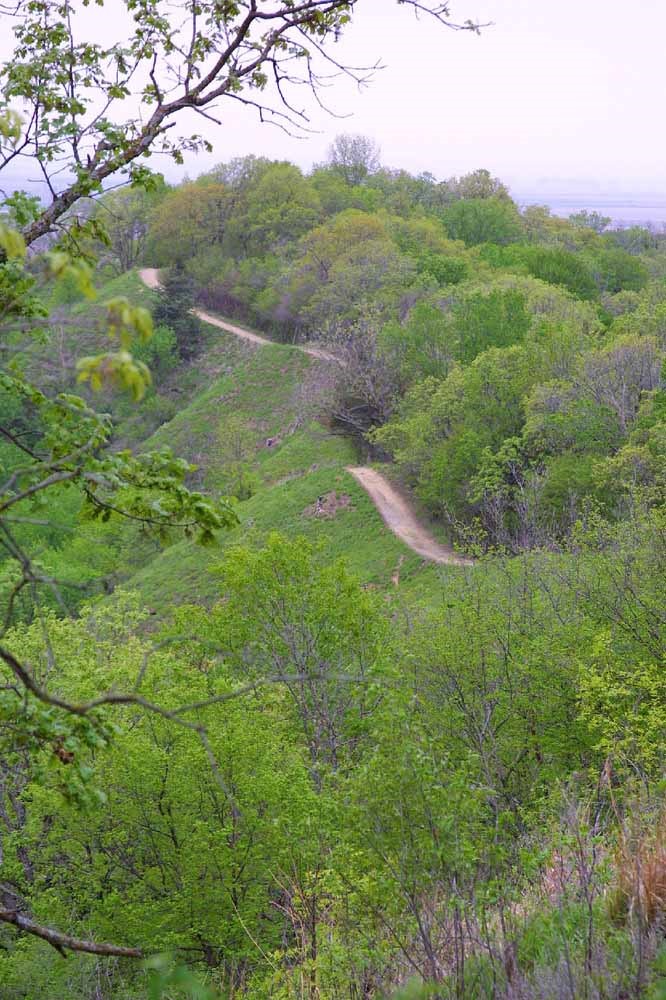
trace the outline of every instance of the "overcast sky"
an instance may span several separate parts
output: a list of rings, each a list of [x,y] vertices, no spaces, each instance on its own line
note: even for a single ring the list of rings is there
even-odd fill
[[[215,148],[214,155],[187,159],[185,168],[194,176],[218,161],[249,153],[288,158],[305,167],[323,159],[328,145],[338,131],[363,132],[380,144],[383,163],[416,172],[427,170],[441,178],[486,166],[520,192],[575,189],[608,192],[649,190],[666,196],[663,174],[666,146],[663,116],[665,82],[663,49],[666,36],[666,2],[662,0],[484,0],[451,0],[454,18],[494,22],[478,36],[448,31],[390,0],[361,0],[344,40],[335,48],[338,58],[365,64],[381,59],[386,68],[376,74],[373,83],[359,94],[349,81],[334,82],[327,94],[328,104],[351,117],[339,121],[316,112],[312,124],[320,132],[306,140],[296,140],[255,121],[250,111],[222,106],[223,127],[202,123]],[[112,25],[114,0],[94,13],[101,28]]]
[[[229,127],[211,132],[218,159],[250,151],[294,159],[305,167],[324,157],[327,145],[338,130],[369,134],[381,145],[383,162],[444,177],[484,166],[523,191],[550,187],[631,191],[646,189],[666,194],[663,169],[666,159],[664,44],[666,37],[666,2],[658,0],[453,0],[452,15],[494,23],[479,35],[450,32],[388,0],[362,0],[339,52],[355,63],[379,59],[387,66],[361,94],[342,82],[330,89],[328,100],[339,111],[353,114],[343,122],[317,115],[314,122],[322,133],[305,141],[293,140],[253,123],[246,115],[225,116]]]

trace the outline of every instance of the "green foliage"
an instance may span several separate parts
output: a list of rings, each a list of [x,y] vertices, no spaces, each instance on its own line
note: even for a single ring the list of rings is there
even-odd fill
[[[613,294],[623,291],[641,291],[648,283],[648,271],[645,265],[638,259],[622,249],[611,248],[602,250],[597,250],[589,254],[589,266],[595,281],[601,291]]]
[[[296,727],[301,729],[311,763],[311,773],[316,788],[320,790],[327,775],[347,770],[361,752],[368,729],[369,716],[380,695],[378,674],[389,647],[389,638],[379,602],[363,588],[340,560],[328,565],[321,562],[315,549],[303,538],[290,541],[273,534],[261,550],[231,549],[219,570],[225,600],[211,616],[212,635],[227,648],[230,663],[241,678],[282,680],[294,701]]]
[[[84,302],[86,298],[75,275],[70,274],[63,277],[54,288],[51,296],[50,303],[53,307],[73,305],[80,302]]]
[[[34,282],[23,274],[20,253],[14,262],[1,265],[6,288],[0,306],[6,350],[0,383],[7,406],[2,406],[2,486],[0,490],[0,527],[4,541],[0,573],[3,609],[0,652],[4,693],[0,707],[0,730],[15,819],[6,824],[6,833],[19,835],[2,873],[14,884],[3,920],[26,929],[15,914],[17,901],[29,909],[28,895],[37,911],[43,880],[29,863],[40,807],[43,811],[42,830],[50,826],[53,816],[94,811],[107,798],[95,766],[117,731],[105,709],[108,704],[126,703],[136,696],[108,692],[109,678],[97,700],[93,692],[96,679],[90,647],[82,660],[79,656],[84,636],[97,654],[94,637],[79,633],[79,649],[67,629],[71,622],[58,620],[46,610],[50,600],[66,613],[63,591],[89,583],[50,575],[43,561],[45,544],[53,543],[62,527],[71,527],[83,505],[90,516],[107,523],[113,515],[137,522],[159,534],[177,526],[209,543],[215,531],[234,522],[234,515],[226,502],[214,502],[186,488],[183,481],[191,466],[165,452],[139,455],[108,449],[113,426],[109,416],[96,413],[83,399],[68,392],[50,396],[24,375],[20,361],[21,340],[13,328],[17,321],[42,320],[45,310],[33,292]],[[153,324],[148,311],[118,296],[105,303],[105,328],[120,349],[78,361],[79,380],[89,381],[95,390],[116,382],[140,398],[150,377],[147,368],[130,353],[134,338],[150,340]],[[45,256],[49,275],[57,282],[74,283],[87,299],[95,296],[89,262],[58,250]],[[53,942],[60,933],[36,926],[27,932]],[[38,623],[20,630],[20,613]],[[71,522],[63,526],[51,519],[63,512]],[[20,244],[9,236],[4,245],[12,253]],[[55,691],[48,690],[57,665],[59,674]],[[62,936],[57,947],[80,947]],[[48,847],[39,858],[50,868]],[[74,490],[77,501],[62,503]],[[29,816],[22,798],[31,803]]]
[[[321,208],[317,193],[307,182],[296,167],[287,163],[274,165],[264,173],[254,189],[247,193],[244,223],[246,245],[248,252],[258,256],[306,233],[317,223],[321,214]]]
[[[467,263],[464,259],[446,256],[442,254],[427,253],[419,258],[417,266],[419,272],[433,278],[441,286],[458,284],[468,276],[469,270]]]
[[[179,357],[177,337],[173,330],[167,326],[158,326],[154,329],[151,338],[136,346],[134,354],[138,360],[144,363],[157,379],[162,378],[177,366]]]
[[[594,298],[597,293],[595,282],[580,259],[564,250],[545,248],[532,248],[523,251],[527,270],[534,276],[555,285],[561,285],[566,288],[579,298],[586,299]]]
[[[224,492],[242,501],[249,499],[255,491],[259,482],[258,476],[253,466],[255,465],[256,437],[238,414],[223,421],[220,425],[219,436],[221,471],[225,482]]]
[[[597,488],[595,457],[579,450],[555,457],[546,463],[541,487],[540,504],[541,517],[547,522],[552,523],[556,534],[559,525],[566,527],[581,508],[580,501],[586,499],[601,502],[604,496],[603,491]]]
[[[597,233],[601,233],[610,226],[612,219],[596,211],[581,210],[580,212],[574,213],[569,216],[568,221],[572,224],[579,227],[591,229]]]
[[[161,1000],[166,996],[177,996],[189,998],[193,1000],[214,1000],[218,994],[205,986],[199,977],[184,965],[174,962],[173,957],[167,954],[153,956],[145,963],[148,971],[148,1000]]]
[[[476,293],[461,297],[454,305],[451,312],[452,352],[455,358],[463,363],[471,361],[488,348],[507,347],[522,341],[531,326],[531,317],[527,309],[524,295],[518,290],[496,290],[488,294]]]
[[[523,434],[527,449],[533,455],[544,454],[560,454],[564,452],[605,454],[613,451],[621,439],[621,432],[617,415],[612,408],[588,397],[580,397],[573,386],[565,382],[545,382],[536,387],[526,401],[526,419]]]
[[[101,263],[112,267],[115,273],[121,274],[143,262],[150,219],[156,215],[157,206],[169,199],[166,185],[162,176],[148,173],[141,184],[136,183],[106,195],[99,201],[96,216],[104,230],[106,238],[100,250]],[[171,263],[176,252],[174,245],[176,238],[185,240],[183,217],[175,219],[176,209],[173,197],[169,204],[169,214],[164,216],[172,225],[170,234],[172,242],[167,263]],[[200,227],[204,225],[205,217],[196,219]],[[158,252],[153,250],[157,257]]]
[[[598,289],[590,270],[579,256],[567,250],[558,247],[528,246],[511,247],[502,249],[492,244],[482,249],[483,257],[494,266],[526,272],[550,284],[562,286],[581,299],[592,299],[598,296]]]
[[[177,267],[169,272],[163,277],[156,304],[153,313],[156,323],[160,324],[172,331],[180,359],[188,360],[195,356],[200,346],[201,332],[201,322],[192,312],[194,304],[194,286],[192,280],[183,269]]]
[[[205,183],[187,183],[168,192],[155,203],[156,199],[133,193],[129,202],[122,205],[121,219],[114,215],[114,225],[118,227],[116,242],[118,259],[124,269],[133,266],[143,253],[157,267],[182,269],[199,253],[215,251],[224,238],[229,201],[229,195],[226,186],[212,181]],[[132,223],[128,233],[133,242],[127,246],[128,222]],[[109,209],[115,213],[117,208],[112,204]],[[131,219],[125,221],[123,217],[129,214]]]
[[[509,200],[494,196],[487,198],[474,198],[455,201],[442,212],[442,220],[450,237],[455,240],[461,240],[468,246],[474,246],[485,243],[508,244],[521,241],[523,230],[520,217],[515,205]]]
[[[373,438],[392,453],[405,472],[418,470],[419,492],[428,504],[441,511],[448,509],[457,514],[465,512],[469,483],[479,465],[484,448],[496,446],[519,430],[521,425],[521,399],[537,378],[528,354],[522,348],[513,346],[505,349],[494,348],[481,353],[468,368],[456,367],[440,384],[434,380],[416,386],[408,392],[398,416],[373,434]]]
[[[447,374],[452,364],[453,353],[449,326],[441,310],[425,301],[416,304],[403,324],[394,322],[386,325],[381,331],[379,339],[381,350],[392,360],[400,374],[400,378],[407,384],[429,376],[441,376]]]
[[[41,203],[38,197],[29,195],[22,191],[17,191],[3,199],[2,206],[8,213],[10,225],[20,228],[26,225],[32,221],[40,214],[41,208]]]

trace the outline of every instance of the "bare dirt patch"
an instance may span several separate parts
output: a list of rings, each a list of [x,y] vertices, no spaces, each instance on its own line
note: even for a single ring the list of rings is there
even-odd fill
[[[315,517],[327,519],[333,518],[341,510],[347,509],[351,507],[351,497],[346,494],[338,494],[335,490],[329,493],[318,497],[314,504],[310,505],[303,510],[302,516],[307,517]]]

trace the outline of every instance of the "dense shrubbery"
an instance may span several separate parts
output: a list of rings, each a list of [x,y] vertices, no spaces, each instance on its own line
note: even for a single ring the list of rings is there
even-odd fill
[[[646,981],[664,908],[656,880],[663,879],[663,825],[653,825],[664,760],[662,580],[666,565],[662,516],[642,514],[619,529],[593,517],[564,554],[488,560],[466,576],[449,578],[445,608],[424,609],[407,627],[398,625],[379,596],[364,590],[340,563],[329,564],[304,541],[272,537],[264,548],[229,552],[220,569],[220,603],[210,611],[181,607],[155,643],[136,634],[144,614],[130,595],[118,595],[113,608],[91,608],[77,621],[48,620],[52,653],[69,664],[58,683],[65,696],[90,696],[106,687],[109,672],[122,687],[141,673],[143,697],[167,706],[202,703],[191,717],[207,734],[205,747],[193,731],[158,717],[121,716],[111,749],[96,761],[95,781],[109,798],[90,802],[84,815],[59,804],[60,767],[46,744],[26,771],[17,754],[6,759],[30,804],[31,823],[10,843],[8,876],[16,890],[30,897],[35,913],[54,918],[49,885],[54,863],[60,873],[59,905],[98,937],[129,937],[155,952],[183,948],[222,992],[297,992],[304,976],[325,996],[394,988],[416,973],[450,997],[508,996],[577,996],[590,978],[610,997]],[[1,980],[14,992],[28,978],[42,997],[87,996],[93,968],[85,958],[66,965],[28,944],[0,960]],[[47,654],[38,624],[16,628],[7,639],[35,662]],[[109,979],[108,996],[122,996],[139,974],[118,968]],[[84,774],[96,755],[69,741]],[[264,686],[242,699],[224,697],[248,682]],[[565,983],[552,995],[546,983]]]

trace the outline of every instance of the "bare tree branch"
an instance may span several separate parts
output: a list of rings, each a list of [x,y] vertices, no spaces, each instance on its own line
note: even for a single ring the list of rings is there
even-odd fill
[[[19,930],[37,937],[45,941],[58,951],[64,958],[66,951],[82,952],[102,956],[110,957],[143,958],[143,953],[142,949],[126,947],[108,943],[103,943],[80,939],[36,923],[16,910],[6,909],[0,909],[0,921],[16,926]]]

